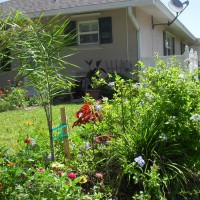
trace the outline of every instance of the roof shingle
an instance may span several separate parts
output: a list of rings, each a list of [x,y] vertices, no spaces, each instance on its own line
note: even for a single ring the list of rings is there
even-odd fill
[[[0,9],[3,14],[3,15],[10,12],[12,10],[19,10],[26,13],[46,12],[47,11],[54,10],[67,9],[71,8],[87,6],[94,5],[98,5],[110,3],[116,3],[121,2],[121,3],[130,1],[132,0],[11,0],[0,4]]]

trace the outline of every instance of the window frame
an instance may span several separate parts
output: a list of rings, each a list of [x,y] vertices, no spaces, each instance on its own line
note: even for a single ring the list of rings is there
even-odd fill
[[[175,37],[171,34],[170,33],[165,31],[164,34],[165,39],[164,37],[164,42],[163,46],[164,44],[164,50],[165,48],[164,52],[165,56],[168,56],[175,55]],[[169,42],[168,46],[166,45],[166,41],[170,41]]]
[[[99,31],[100,33],[99,27],[99,23],[98,19],[94,20],[91,20],[77,21],[77,33],[78,31],[77,35],[78,45],[82,46],[83,45],[91,45],[100,44],[100,35]],[[97,24],[98,30],[96,31],[92,31],[81,33],[80,30],[80,24],[88,24],[93,22],[96,22]],[[83,35],[90,35],[93,34],[97,34],[98,36],[98,40],[97,42],[81,43],[80,36]]]

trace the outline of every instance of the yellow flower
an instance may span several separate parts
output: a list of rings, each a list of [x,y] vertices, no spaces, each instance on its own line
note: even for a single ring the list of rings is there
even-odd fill
[[[3,189],[3,185],[4,184],[0,183],[0,189]]]
[[[81,176],[80,179],[79,183],[80,182],[82,184],[83,184],[87,182],[87,180],[85,176]]]
[[[32,121],[26,121],[25,124],[30,125],[34,124],[33,123]]]
[[[11,167],[15,165],[17,163],[13,162],[10,162],[6,165],[10,167]]]
[[[14,144],[13,142],[13,146],[18,146],[18,142],[15,142]]]

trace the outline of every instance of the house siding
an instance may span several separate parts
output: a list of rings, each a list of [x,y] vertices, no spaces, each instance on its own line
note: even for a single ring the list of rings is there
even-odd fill
[[[180,55],[181,53],[180,49],[181,37],[177,35],[172,31],[171,31],[170,27],[166,26],[155,26],[153,30],[152,25],[152,16],[146,13],[141,9],[140,8],[136,8],[136,17],[138,21],[140,28],[140,32],[142,40],[141,41],[141,57],[148,57],[155,56],[155,53],[157,53],[161,56],[165,55],[164,54],[163,49],[163,31],[165,31],[169,33],[174,37],[175,41],[175,53],[176,55]],[[154,19],[154,23],[160,23],[155,20],[157,19]]]
[[[76,50],[76,54],[68,59],[73,63],[81,68],[73,72],[73,70],[70,70],[73,75],[80,71],[87,72],[88,68],[87,64],[86,64],[85,60],[89,61],[89,60],[93,59],[93,62],[98,60],[102,60],[100,67],[105,68],[106,70],[106,66],[110,67],[112,61],[113,68],[117,61],[118,66],[122,60],[122,62],[127,60],[134,64],[137,62],[137,46],[136,31],[128,16],[126,9],[116,9],[118,10],[103,11],[99,17],[112,17],[112,26],[113,42],[108,44],[88,45],[75,46]],[[96,17],[92,17],[88,18],[83,18],[77,19],[75,20],[80,21],[93,20],[98,18]],[[95,67],[94,62],[92,67]],[[112,71],[107,71],[110,72]]]

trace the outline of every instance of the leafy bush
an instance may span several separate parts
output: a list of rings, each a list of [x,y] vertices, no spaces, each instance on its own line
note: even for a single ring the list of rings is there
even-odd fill
[[[113,196],[117,195],[122,199],[128,199],[132,196],[136,199],[177,199],[188,193],[193,194],[192,198],[195,199],[195,189],[198,190],[199,178],[199,172],[200,167],[199,162],[200,106],[200,88],[199,81],[195,79],[195,75],[187,70],[183,70],[175,59],[170,62],[170,67],[167,67],[163,61],[158,60],[157,68],[151,67],[144,69],[140,76],[140,83],[135,83],[135,80],[124,80],[120,76],[116,76],[115,81],[111,85],[115,92],[112,100],[107,99],[103,102],[102,113],[103,121],[95,126],[91,123],[85,125],[83,130],[81,130],[81,136],[84,135],[84,139],[90,141],[90,135],[112,135],[114,138],[103,154],[96,163],[96,167],[104,171],[107,183],[113,190]],[[136,162],[137,158],[141,158],[145,165]],[[188,200],[191,197],[187,196]]]
[[[26,91],[23,89],[19,87],[9,87],[4,95],[5,96],[0,97],[0,112],[8,110],[12,110],[20,108],[24,108],[26,104]]]

